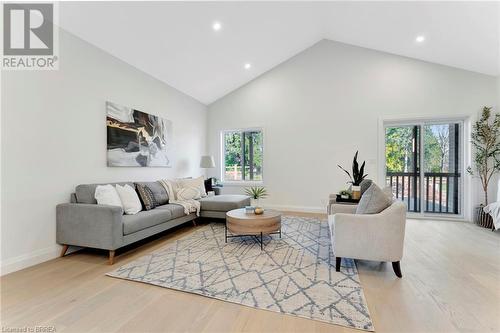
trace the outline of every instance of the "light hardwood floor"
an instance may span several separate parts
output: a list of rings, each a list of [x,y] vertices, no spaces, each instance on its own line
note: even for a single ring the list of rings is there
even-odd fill
[[[187,224],[172,232],[168,232],[153,240],[117,253],[115,266],[108,266],[105,252],[85,250],[1,277],[1,325],[5,328],[32,326],[54,326],[58,332],[256,332],[360,332],[339,326],[246,307],[208,298],[140,283],[106,277],[104,273],[190,233],[195,227]],[[405,253],[402,263],[403,279],[396,278],[390,264],[357,261],[359,274],[376,332],[500,332],[500,234],[467,223],[425,220],[408,220],[405,245]]]

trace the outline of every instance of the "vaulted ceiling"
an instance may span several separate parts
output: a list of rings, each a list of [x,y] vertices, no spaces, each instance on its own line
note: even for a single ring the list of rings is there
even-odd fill
[[[204,103],[209,104],[322,39],[329,39],[491,75],[500,75],[500,3],[496,2],[60,2],[60,25],[66,30]],[[214,22],[220,22],[222,28],[216,32],[213,28]],[[425,36],[425,41],[417,43],[416,36]],[[248,70],[243,67],[246,63],[252,64]]]

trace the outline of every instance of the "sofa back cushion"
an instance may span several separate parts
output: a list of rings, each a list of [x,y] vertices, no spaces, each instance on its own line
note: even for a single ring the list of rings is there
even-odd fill
[[[119,184],[123,186],[126,184],[130,185],[130,186],[134,187],[134,184],[131,182],[119,182],[118,183],[114,183],[92,184],[81,184],[77,186],[76,185],[75,194],[77,203],[88,204],[97,204],[97,202],[95,198],[95,191],[97,186],[110,184],[114,186],[117,184]]]
[[[392,197],[391,197],[379,187],[374,183],[372,183],[369,188],[365,191],[360,200],[358,206],[356,210],[356,214],[376,214],[381,212],[392,204]]]

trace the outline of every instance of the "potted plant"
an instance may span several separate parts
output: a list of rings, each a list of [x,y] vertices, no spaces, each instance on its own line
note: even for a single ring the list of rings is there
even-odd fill
[[[260,208],[260,199],[262,199],[266,198],[268,194],[267,193],[266,189],[263,187],[248,187],[250,188],[245,188],[245,194],[251,197],[252,201],[253,201],[252,205],[255,206],[255,213],[259,215],[259,212],[263,213],[263,210],[261,206]]]
[[[350,181],[347,182],[352,184],[351,190],[351,194],[352,198],[357,200],[360,199],[361,194],[360,189],[360,185],[362,180],[366,178],[367,174],[364,174],[365,161],[364,160],[360,168],[357,160],[358,154],[357,150],[353,158],[352,169],[352,175],[345,169],[339,165],[337,166],[346,173],[349,177]]]
[[[348,190],[343,190],[339,192],[340,197],[343,199],[350,199],[351,197],[351,192]]]
[[[476,207],[477,213],[475,222],[481,226],[488,227],[492,227],[492,219],[490,215],[485,213],[483,209],[488,203],[488,187],[493,175],[500,171],[500,114],[491,115],[491,107],[484,106],[482,112],[481,117],[473,126],[471,136],[471,143],[474,149],[473,153],[474,159],[474,166],[466,168],[468,173],[479,178],[481,183],[484,194],[484,202],[478,207]]]

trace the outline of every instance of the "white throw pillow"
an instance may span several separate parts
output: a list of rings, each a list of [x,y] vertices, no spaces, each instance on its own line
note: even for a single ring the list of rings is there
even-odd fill
[[[96,188],[94,196],[97,201],[98,204],[116,206],[123,208],[123,206],[119,196],[116,190],[113,186],[108,184],[109,185],[98,185]]]
[[[176,196],[177,196],[177,200],[185,200],[198,199],[201,197],[199,189],[196,187],[186,187],[178,189]]]
[[[205,188],[204,182],[204,178],[205,177],[201,176],[200,177],[191,179],[180,179],[177,181],[179,185],[180,188],[183,188],[194,187],[198,189],[200,193],[201,197],[206,197],[207,195]]]
[[[137,193],[134,188],[127,184],[123,186],[117,184],[115,187],[121,201],[125,214],[132,215],[137,213],[142,210],[142,206]]]

